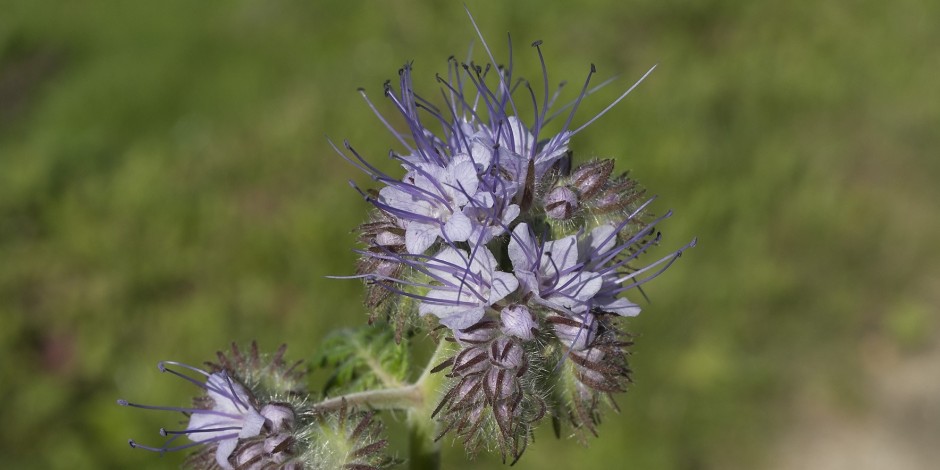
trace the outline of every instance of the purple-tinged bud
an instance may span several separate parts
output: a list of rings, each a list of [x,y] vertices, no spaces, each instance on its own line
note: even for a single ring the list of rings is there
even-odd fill
[[[563,344],[575,351],[582,351],[592,346],[599,332],[598,323],[592,314],[585,314],[585,320],[577,320],[570,318],[557,316],[549,317],[548,320],[552,325],[556,335]]]
[[[591,198],[607,184],[610,175],[614,167],[614,162],[611,158],[605,160],[593,161],[580,166],[574,173],[571,178],[572,184],[579,193],[582,199],[586,200]]]
[[[389,231],[382,231],[375,236],[375,244],[383,246],[401,246],[405,244],[405,239],[402,234]]]
[[[608,183],[601,193],[597,195],[595,199],[591,201],[592,212],[599,214],[603,214],[621,211],[627,209],[632,204],[639,200],[646,192],[638,187],[635,181],[626,177],[626,175],[622,175]]]
[[[368,246],[403,247],[405,243],[404,237],[405,231],[397,225],[396,220],[387,214],[377,211],[372,213],[370,222],[364,223],[359,226],[360,235],[358,240]]]
[[[619,211],[623,208],[620,195],[616,191],[608,190],[598,196],[592,203],[593,212],[595,213],[602,214]]]
[[[489,352],[490,361],[499,368],[506,369],[517,369],[523,366],[525,361],[523,349],[519,343],[508,337],[503,336],[490,343]]]
[[[483,348],[477,347],[471,347],[462,351],[455,357],[452,370],[454,374],[462,376],[483,372],[489,367],[487,353]]]
[[[602,348],[592,348],[574,353],[586,361],[593,362],[599,362],[603,360],[607,355]]]
[[[261,410],[261,414],[270,424],[272,430],[276,432],[286,430],[290,430],[293,426],[295,419],[295,414],[292,408],[285,404],[273,403],[264,406]]]
[[[518,338],[524,341],[528,341],[533,339],[538,328],[538,325],[530,311],[523,305],[517,304],[513,304],[504,308],[501,312],[500,316],[502,327],[502,331],[504,334]]]
[[[289,433],[281,433],[268,437],[264,442],[264,450],[266,453],[274,456],[282,461],[288,456],[285,452],[290,449],[294,438]]]
[[[577,194],[566,186],[559,186],[552,189],[545,198],[544,207],[547,215],[552,218],[560,220],[566,220],[572,217],[578,208],[578,198]]]
[[[389,260],[378,260],[376,264],[373,267],[371,274],[381,277],[391,277],[396,276],[402,271],[402,265],[397,262]]]
[[[458,342],[465,344],[481,344],[491,341],[496,335],[498,326],[497,322],[489,320],[484,320],[467,328],[455,331],[454,335]]]
[[[457,400],[460,401],[467,399],[469,397],[474,395],[478,392],[481,385],[479,378],[474,378],[462,381],[458,387],[457,396]]]
[[[234,458],[237,468],[254,468],[253,464],[256,464],[259,468],[265,456],[265,446],[263,442],[255,442],[238,450],[236,450]]]
[[[517,392],[517,377],[510,371],[504,369],[492,368],[486,374],[484,378],[484,388],[487,395],[494,404],[511,398]]]

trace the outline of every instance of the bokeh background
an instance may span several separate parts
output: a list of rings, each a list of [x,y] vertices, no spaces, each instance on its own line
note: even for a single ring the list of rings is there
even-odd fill
[[[576,158],[613,157],[660,198],[656,210],[677,213],[663,227],[666,249],[699,237],[699,245],[646,290],[652,302],[630,326],[638,340],[633,359],[636,383],[587,449],[542,429],[517,468],[767,469],[928,469],[940,459],[940,213],[940,52],[940,3],[923,0],[821,2],[610,0],[555,3],[527,0],[510,2],[467,1],[496,54],[506,59],[505,32],[512,32],[519,72],[538,77],[532,40],[543,39],[552,84],[567,78],[571,99],[593,61],[603,77],[621,77],[582,107],[581,123],[600,110],[653,64],[660,66],[635,93],[572,142]],[[155,369],[161,358],[200,364],[233,340],[243,345],[254,339],[270,350],[287,341],[291,358],[312,358],[321,339],[332,330],[365,322],[360,284],[324,278],[353,271],[354,228],[369,209],[346,183],[366,180],[330,150],[325,137],[346,138],[387,167],[386,152],[395,143],[355,92],[365,86],[389,114],[380,87],[406,61],[413,59],[419,86],[435,97],[433,78],[451,54],[462,56],[475,36],[460,2],[329,0],[202,1],[170,0],[157,2],[0,0],[0,424],[0,461],[4,468],[175,468],[186,455],[158,456],[128,448],[127,438],[159,444],[158,429],[176,418],[116,406],[116,397],[157,404],[185,404],[194,388]],[[447,440],[445,468],[500,468],[497,459],[483,456],[468,464],[460,447]]]

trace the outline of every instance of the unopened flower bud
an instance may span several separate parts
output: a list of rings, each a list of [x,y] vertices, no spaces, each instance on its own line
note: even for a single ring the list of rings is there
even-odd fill
[[[524,341],[528,341],[534,338],[534,333],[537,329],[538,325],[529,310],[524,305],[512,304],[503,309],[500,316],[502,325],[502,331],[504,334],[518,338]]]
[[[459,342],[467,344],[480,344],[488,342],[496,336],[498,324],[494,321],[483,320],[465,329],[454,331],[454,336]]]
[[[466,375],[482,372],[489,367],[487,354],[483,348],[479,347],[471,347],[462,351],[455,357],[452,370],[455,374]]]
[[[613,212],[621,210],[624,206],[621,195],[616,190],[606,190],[595,199],[592,204],[595,213],[602,214]]]
[[[263,442],[256,442],[235,451],[234,459],[238,468],[250,468],[251,463],[258,463],[260,464],[265,455],[265,450]]]
[[[487,394],[493,402],[499,402],[509,398],[516,392],[517,377],[510,371],[497,368],[491,368],[486,374],[484,378],[484,387]]]
[[[561,342],[575,351],[582,351],[592,346],[599,330],[598,323],[592,314],[587,314],[585,320],[576,320],[565,317],[553,317],[548,320],[552,323],[556,335]]]
[[[544,207],[547,215],[552,218],[560,220],[570,219],[578,208],[578,198],[577,194],[566,186],[559,186],[552,189],[545,198]]]
[[[277,432],[292,429],[295,417],[294,411],[286,404],[273,403],[264,406],[261,410],[261,414],[270,424],[272,431]]]
[[[591,202],[592,212],[599,214],[610,213],[625,210],[638,200],[645,192],[637,186],[635,181],[626,177],[626,174],[609,181],[601,193],[596,196]]]
[[[405,244],[405,239],[403,235],[389,231],[384,231],[377,234],[375,238],[375,244],[383,246],[399,246]]]
[[[267,438],[264,442],[264,451],[268,454],[272,455],[276,461],[279,460],[285,460],[288,455],[286,452],[290,449],[293,437],[289,434],[285,433],[281,433]]]
[[[572,184],[579,193],[582,199],[590,199],[606,184],[614,166],[614,162],[611,158],[605,160],[593,161],[580,166],[574,173],[571,178]]]
[[[502,336],[491,343],[489,349],[490,361],[495,365],[501,368],[508,369],[517,369],[523,366],[524,360],[524,351],[520,344],[514,340],[506,336]]]

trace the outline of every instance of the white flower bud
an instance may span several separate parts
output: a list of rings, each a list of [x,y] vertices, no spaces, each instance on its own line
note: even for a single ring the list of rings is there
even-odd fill
[[[545,210],[548,216],[555,219],[564,220],[571,218],[578,207],[578,197],[576,193],[567,187],[563,186],[559,186],[551,190],[546,197],[544,203]]]
[[[513,304],[503,309],[500,316],[502,327],[502,331],[504,334],[518,338],[524,341],[528,341],[534,338],[534,332],[539,327],[534,317],[525,305]]]

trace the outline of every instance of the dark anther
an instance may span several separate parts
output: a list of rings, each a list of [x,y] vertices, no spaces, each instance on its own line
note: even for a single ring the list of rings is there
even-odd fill
[[[541,40],[536,40],[530,45],[533,47],[538,47],[544,42]]]

